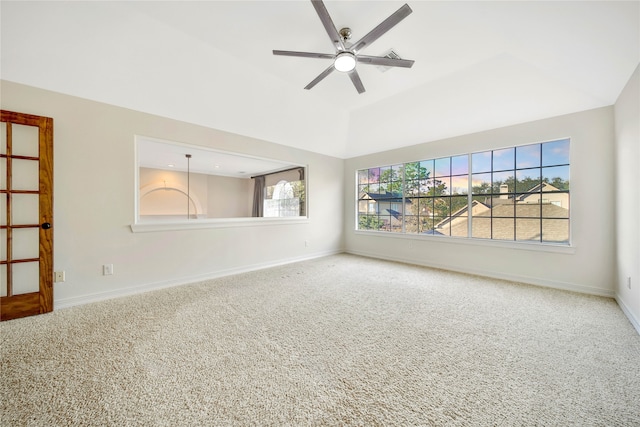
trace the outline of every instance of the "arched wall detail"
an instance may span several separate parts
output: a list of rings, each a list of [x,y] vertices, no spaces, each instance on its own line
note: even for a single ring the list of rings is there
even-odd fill
[[[142,204],[142,200],[148,195],[159,190],[169,190],[178,191],[188,197],[194,207],[195,212],[189,214],[198,217],[203,216],[203,209],[199,199],[195,195],[190,193],[187,187],[178,183],[168,183],[163,181],[161,182],[155,182],[146,185],[140,189],[140,205]]]

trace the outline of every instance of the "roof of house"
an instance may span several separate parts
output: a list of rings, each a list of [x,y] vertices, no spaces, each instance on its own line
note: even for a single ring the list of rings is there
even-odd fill
[[[386,209],[387,212],[392,216],[397,219],[401,219],[402,218],[402,214],[399,212],[395,210],[391,209]]]
[[[542,230],[544,241],[565,242],[569,240],[569,229],[568,224],[569,210],[549,203],[542,204],[522,204],[498,205],[475,213],[472,225],[472,237],[503,240],[540,240]],[[435,226],[436,230],[442,230],[442,234],[463,237],[467,236],[468,226],[468,217],[458,217],[449,222],[443,221]]]
[[[444,219],[435,225],[436,228],[445,224],[449,222],[454,222],[458,218],[462,217],[467,219],[468,213],[468,207],[466,204],[465,206],[452,213],[451,216]],[[490,205],[481,202],[477,200],[472,200],[472,212],[478,208],[483,209],[490,210]]]
[[[512,204],[503,204],[497,205],[490,209],[474,214],[477,217],[486,217],[491,216],[495,218],[499,217],[536,218],[569,218],[569,210],[550,203],[528,203]]]
[[[386,192],[384,193],[366,193],[366,196],[371,199],[377,202],[402,202],[403,198],[402,193],[392,192]],[[406,199],[407,204],[412,202],[408,199]]]
[[[545,192],[560,191],[558,188],[546,182],[542,182],[535,186],[523,194],[521,194],[515,199],[519,200],[523,200],[532,195],[532,194],[536,194],[541,192]],[[511,194],[509,197],[510,198],[514,197]]]

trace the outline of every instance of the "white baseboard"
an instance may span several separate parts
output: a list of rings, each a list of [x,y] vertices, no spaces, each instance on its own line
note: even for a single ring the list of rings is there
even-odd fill
[[[615,299],[618,304],[623,312],[626,316],[634,328],[635,328],[639,335],[640,335],[640,320],[635,317],[633,313],[624,302],[620,297],[619,295],[616,295]]]
[[[105,300],[128,296],[161,289],[190,284],[227,276],[279,266],[312,259],[343,253],[343,249],[320,252],[316,252],[312,254],[296,257],[261,263],[221,270],[199,275],[189,276],[158,282],[144,284],[136,286],[80,296],[61,299],[54,301],[54,309],[57,310]]]
[[[619,296],[609,291],[564,282],[534,279],[529,277],[459,268],[454,269],[449,266],[415,260],[411,260],[403,258],[358,251],[331,250],[331,251],[318,252],[308,255],[226,269],[199,275],[185,277],[104,292],[55,300],[54,305],[56,310],[72,307],[105,300],[133,295],[156,290],[195,283],[222,277],[314,259],[341,253],[347,253],[355,255],[406,263],[476,275],[524,283],[546,287],[614,298],[635,329],[640,335],[640,323]]]
[[[393,261],[458,272],[463,273],[498,279],[522,283],[551,288],[612,298],[616,297],[614,292],[597,288],[570,283],[517,275],[505,274],[499,272],[478,270],[461,267],[454,267],[447,265],[442,265],[422,260],[408,259],[385,254],[383,255],[361,251],[347,250],[346,253],[362,256]]]

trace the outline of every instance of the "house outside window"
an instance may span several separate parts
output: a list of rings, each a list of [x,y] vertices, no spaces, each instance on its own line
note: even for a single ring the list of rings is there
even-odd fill
[[[562,244],[568,245],[570,240],[569,206],[570,190],[569,138],[553,141],[435,159],[424,160],[397,165],[358,170],[358,230],[387,231],[401,233],[484,239]],[[366,209],[372,202],[376,204],[376,210]]]

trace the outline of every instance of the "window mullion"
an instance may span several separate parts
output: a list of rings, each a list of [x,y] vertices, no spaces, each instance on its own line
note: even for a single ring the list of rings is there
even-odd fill
[[[402,225],[402,234],[406,234],[406,217],[405,219],[406,211],[406,164],[403,164],[402,169]]]

